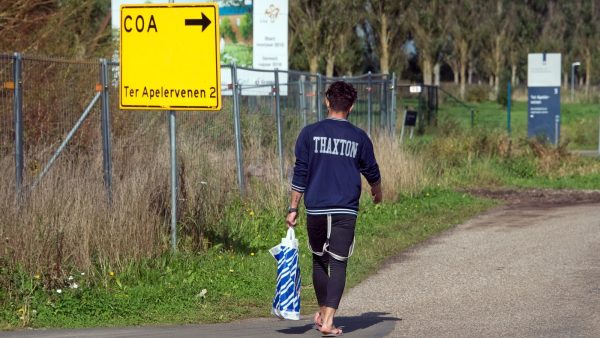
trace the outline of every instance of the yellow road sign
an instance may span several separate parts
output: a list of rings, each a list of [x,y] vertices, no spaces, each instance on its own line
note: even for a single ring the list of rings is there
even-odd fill
[[[120,48],[120,109],[153,110],[221,110],[220,53],[218,6],[215,2],[197,4],[121,5]]]

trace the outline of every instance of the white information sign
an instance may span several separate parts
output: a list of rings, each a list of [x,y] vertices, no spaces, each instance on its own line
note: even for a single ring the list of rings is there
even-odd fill
[[[253,68],[264,70],[288,70],[288,0],[254,0],[253,5]],[[268,86],[256,88],[255,94],[248,91],[246,95],[267,95],[272,91],[268,85],[274,83],[274,78],[273,73],[262,73],[252,72],[252,79],[255,85],[260,86],[266,85]],[[287,83],[287,73],[279,73],[279,82],[283,84]],[[280,95],[287,95],[287,86],[280,86]],[[244,77],[238,76],[239,80]]]
[[[560,114],[561,64],[561,54],[557,53],[536,53],[528,55],[528,136],[545,138],[554,144],[558,144],[560,137]]]
[[[528,68],[527,87],[561,87],[561,53],[530,53],[528,56]]]

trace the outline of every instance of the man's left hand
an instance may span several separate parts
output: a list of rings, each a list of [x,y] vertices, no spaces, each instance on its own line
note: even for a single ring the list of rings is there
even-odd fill
[[[297,218],[298,212],[294,211],[289,213],[288,214],[286,218],[286,223],[288,227],[295,227],[297,222]]]

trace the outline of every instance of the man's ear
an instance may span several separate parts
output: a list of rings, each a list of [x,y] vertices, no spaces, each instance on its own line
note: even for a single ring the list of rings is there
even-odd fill
[[[354,103],[350,108],[348,112],[348,113],[352,112],[352,111],[354,107]]]
[[[330,107],[330,103],[328,99],[326,97],[325,99],[325,104],[327,109],[331,108]]]

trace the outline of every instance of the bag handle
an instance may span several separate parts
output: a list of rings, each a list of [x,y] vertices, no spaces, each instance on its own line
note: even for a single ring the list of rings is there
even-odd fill
[[[286,239],[292,241],[296,239],[295,234],[295,232],[293,228],[291,227],[289,227],[287,231]]]

